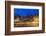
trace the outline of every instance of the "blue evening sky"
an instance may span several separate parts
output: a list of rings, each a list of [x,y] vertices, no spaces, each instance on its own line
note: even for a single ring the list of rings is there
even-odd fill
[[[18,8],[14,8],[14,16],[32,16],[40,14],[39,13],[39,9],[28,9]]]

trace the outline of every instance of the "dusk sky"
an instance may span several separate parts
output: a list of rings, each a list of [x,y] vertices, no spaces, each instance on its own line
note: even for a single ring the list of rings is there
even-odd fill
[[[18,8],[14,8],[14,16],[32,16],[40,14],[39,13],[39,9],[28,9]]]

